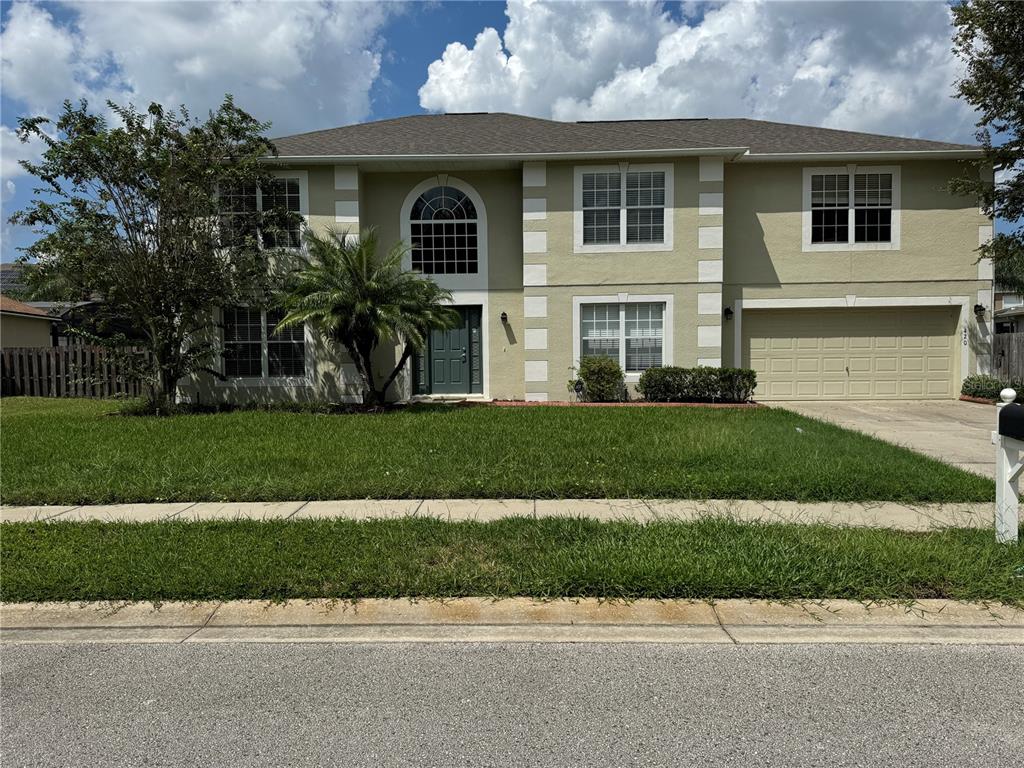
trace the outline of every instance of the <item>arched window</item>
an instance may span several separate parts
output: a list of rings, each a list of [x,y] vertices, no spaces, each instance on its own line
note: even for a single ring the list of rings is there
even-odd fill
[[[410,215],[412,269],[427,274],[476,274],[478,270],[478,220],[476,208],[468,196],[460,190],[450,186],[436,186],[423,193],[413,204]]]

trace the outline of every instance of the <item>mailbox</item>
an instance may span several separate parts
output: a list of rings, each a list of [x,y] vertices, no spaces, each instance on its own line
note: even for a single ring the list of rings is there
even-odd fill
[[[998,423],[998,433],[1002,436],[1024,441],[1024,405],[1016,404],[1008,404],[1001,408],[999,412]]]

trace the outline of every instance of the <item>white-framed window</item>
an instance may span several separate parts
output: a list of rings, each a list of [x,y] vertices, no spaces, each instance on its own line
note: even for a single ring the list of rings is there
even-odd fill
[[[622,164],[605,166],[579,166],[574,169],[574,253],[671,250],[673,235],[672,217],[674,176],[672,164]]]
[[[225,243],[231,245],[243,243],[248,237],[253,237],[265,248],[301,248],[302,229],[308,216],[308,171],[273,171],[274,178],[267,189],[260,189],[255,184],[226,187],[220,190],[219,194],[223,202],[220,220]],[[299,218],[281,229],[258,232],[254,229],[256,213],[278,206],[292,213],[298,214]]]
[[[645,369],[671,364],[671,323],[673,299],[671,295],[644,296],[619,294],[612,296],[578,296],[573,298],[574,340],[574,358],[577,364],[583,357],[606,356],[618,361],[628,380],[635,381]]]
[[[403,269],[419,271],[444,288],[453,291],[471,291],[486,290],[488,285],[488,238],[486,205],[483,198],[471,184],[447,173],[436,173],[424,179],[409,190],[399,212],[399,230],[403,242],[409,246],[402,260]]]
[[[427,275],[444,274],[477,274],[479,265],[478,244],[478,218],[474,202],[461,190],[452,186],[438,185],[423,192],[413,204],[410,215],[411,259],[413,270]]]
[[[898,250],[900,246],[900,168],[896,166],[849,166],[805,168],[803,172],[803,251],[817,251]]]
[[[258,308],[241,306],[222,308],[221,315],[223,332],[221,350],[223,374],[229,379],[260,379],[303,380],[307,378],[307,349],[304,326],[293,326],[276,333],[278,323],[284,315],[283,309],[262,310]]]

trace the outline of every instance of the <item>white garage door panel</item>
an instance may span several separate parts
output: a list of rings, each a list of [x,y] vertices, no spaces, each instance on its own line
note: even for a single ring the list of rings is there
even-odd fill
[[[959,306],[897,309],[848,309],[750,310],[743,314],[744,361],[758,372],[757,398],[764,399],[854,399],[954,398]]]

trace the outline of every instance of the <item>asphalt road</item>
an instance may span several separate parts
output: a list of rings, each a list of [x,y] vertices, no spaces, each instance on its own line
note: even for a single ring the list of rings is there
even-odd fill
[[[1024,753],[1024,647],[566,645],[235,645],[4,646],[0,649],[2,766],[600,766],[959,766],[1021,766]]]

